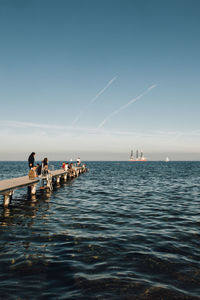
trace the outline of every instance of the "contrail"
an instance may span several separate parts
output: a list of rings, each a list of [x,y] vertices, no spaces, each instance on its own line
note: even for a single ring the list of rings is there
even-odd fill
[[[101,91],[90,101],[90,104],[95,102],[100,95],[117,79],[118,76],[114,76],[116,77],[113,77]]]
[[[96,96],[90,100],[90,101],[85,108],[85,109],[80,112],[74,120],[73,119],[72,125],[75,125],[77,123],[81,116],[88,107],[90,105],[96,101],[101,94],[103,94],[106,89],[117,79],[118,75],[114,77],[107,83],[107,84],[104,88],[100,90]]]
[[[138,96],[129,101],[128,103],[122,106],[118,109],[114,111],[110,114],[99,124],[97,128],[102,128],[108,120],[114,116],[115,115],[119,113],[123,110],[129,106],[133,103],[140,99],[148,93],[150,93],[148,92],[157,86],[156,84],[151,86],[150,86],[147,90]]]

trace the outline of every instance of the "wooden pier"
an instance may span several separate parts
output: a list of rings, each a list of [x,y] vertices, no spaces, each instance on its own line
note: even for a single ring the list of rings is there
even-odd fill
[[[62,169],[51,171],[47,175],[39,176],[33,179],[29,179],[29,176],[25,176],[21,177],[8,179],[0,181],[0,194],[3,195],[3,206],[5,207],[9,206],[14,190],[28,186],[28,190],[30,194],[31,195],[35,195],[37,190],[37,186],[39,182],[42,185],[43,189],[50,190],[54,189],[53,188],[53,184],[59,185],[61,181],[61,180],[65,182],[69,179],[79,176],[82,173],[86,172],[88,170],[83,166],[79,167],[75,167],[72,169],[67,169],[69,170],[65,171]]]

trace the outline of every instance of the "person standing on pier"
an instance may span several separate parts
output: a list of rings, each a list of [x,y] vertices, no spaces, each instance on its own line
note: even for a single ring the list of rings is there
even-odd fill
[[[81,160],[79,156],[77,159],[77,166],[80,166],[81,162]]]
[[[30,168],[34,167],[35,159],[35,152],[32,152],[29,157],[28,160],[29,169],[32,169]]]

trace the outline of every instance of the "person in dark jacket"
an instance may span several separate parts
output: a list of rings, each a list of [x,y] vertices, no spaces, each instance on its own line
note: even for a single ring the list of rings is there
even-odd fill
[[[30,168],[34,167],[35,159],[35,152],[32,152],[29,157],[28,160],[29,169],[32,169]]]

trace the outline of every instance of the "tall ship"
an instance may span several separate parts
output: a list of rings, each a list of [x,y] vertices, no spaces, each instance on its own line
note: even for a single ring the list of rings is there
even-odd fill
[[[134,157],[133,153],[133,150],[131,150],[131,153],[129,161],[146,161],[148,160],[144,157],[143,152],[144,151],[140,151],[140,154],[138,150],[136,150],[136,153]]]

